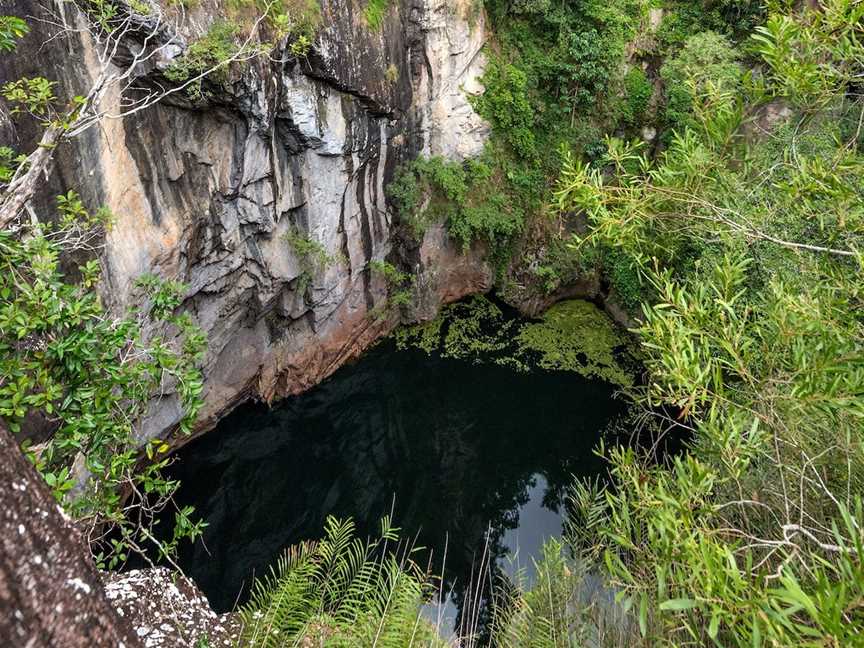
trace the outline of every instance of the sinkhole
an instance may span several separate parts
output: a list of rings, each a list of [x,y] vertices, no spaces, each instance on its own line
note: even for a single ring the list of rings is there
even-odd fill
[[[244,603],[255,578],[267,574],[282,552],[293,543],[321,537],[326,517],[353,518],[361,537],[376,535],[381,517],[390,514],[402,537],[420,547],[434,574],[442,574],[447,603],[431,613],[457,625],[479,567],[511,574],[537,558],[545,539],[562,534],[566,495],[575,478],[602,476],[605,462],[594,453],[599,441],[626,409],[613,384],[567,371],[533,368],[517,370],[503,363],[453,357],[412,347],[400,348],[388,338],[314,388],[272,407],[247,403],[222,420],[216,429],[182,448],[168,473],[183,484],[175,497],[178,506],[192,505],[208,525],[201,540],[181,546],[179,564],[197,583],[218,613]]]

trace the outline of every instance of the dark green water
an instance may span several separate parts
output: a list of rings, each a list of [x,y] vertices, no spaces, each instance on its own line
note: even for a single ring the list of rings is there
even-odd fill
[[[314,389],[271,410],[263,406],[245,405],[221,422],[216,430],[183,448],[170,473],[182,481],[177,504],[192,504],[209,525],[202,541],[181,550],[181,565],[203,590],[217,611],[226,611],[244,599],[252,578],[266,572],[287,545],[320,536],[326,515],[354,518],[362,535],[375,534],[380,516],[391,511],[404,536],[431,550],[437,574],[446,544],[445,584],[458,608],[471,574],[481,559],[488,531],[493,564],[503,566],[507,555],[516,552],[520,565],[528,565],[546,537],[561,534],[562,497],[574,477],[601,474],[604,465],[592,452],[607,425],[625,409],[622,403],[612,398],[613,387],[569,373],[537,371],[525,374],[500,366],[429,356],[418,350],[398,351],[392,341],[385,341]]]

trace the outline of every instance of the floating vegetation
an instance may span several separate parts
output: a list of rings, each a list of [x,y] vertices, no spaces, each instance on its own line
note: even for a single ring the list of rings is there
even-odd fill
[[[635,362],[633,346],[627,336],[600,310],[592,303],[580,300],[566,301],[553,306],[538,321],[525,321],[507,317],[499,306],[484,296],[474,296],[468,300],[445,306],[437,318],[427,323],[400,328],[395,334],[397,345],[402,349],[411,347],[418,348],[429,354],[438,353],[445,357],[482,362],[493,362],[523,371],[538,369],[576,372],[586,377],[598,378],[623,387],[632,386]]]

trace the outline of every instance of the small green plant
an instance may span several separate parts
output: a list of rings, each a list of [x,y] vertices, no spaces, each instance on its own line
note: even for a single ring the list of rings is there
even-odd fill
[[[149,16],[152,10],[150,5],[146,1],[142,0],[129,0],[128,4],[130,9],[135,13],[142,16]]]
[[[165,71],[166,78],[176,83],[187,83],[186,91],[189,96],[196,99],[203,99],[203,78],[206,77],[218,83],[224,82],[227,78],[227,64],[239,53],[236,38],[240,27],[232,21],[220,21],[213,24],[205,35],[190,45],[182,57],[172,63]]]
[[[2,87],[2,96],[13,106],[10,112],[14,116],[25,112],[40,118],[47,116],[56,97],[54,93],[55,82],[42,77],[26,77],[15,81],[6,82]]]
[[[304,34],[301,34],[290,44],[289,49],[292,54],[297,57],[306,57],[309,53],[313,45],[312,39],[308,36]]]
[[[0,146],[0,183],[4,183],[11,180],[17,168],[26,160],[26,156],[20,155],[12,148],[5,146]]]
[[[296,57],[304,57],[308,55],[313,45],[316,32],[321,22],[321,10],[318,0],[279,0],[269,6],[267,18],[276,35],[277,39],[287,38],[290,42],[288,46],[289,51]],[[236,0],[243,5],[254,0]],[[259,6],[262,11],[269,5]]]
[[[15,16],[0,16],[0,52],[10,52],[15,49],[17,40],[24,37],[30,31],[29,27],[25,21]]]
[[[305,292],[315,274],[323,271],[336,262],[337,258],[330,254],[322,243],[315,240],[296,227],[292,227],[282,236],[298,260],[301,270],[299,288],[301,292]]]
[[[389,294],[388,305],[396,307],[402,307],[409,306],[413,297],[413,293],[414,277],[407,273],[400,271],[395,265],[383,260],[374,259],[369,262],[369,268],[372,273],[382,277],[387,281]]]
[[[390,0],[366,0],[366,5],[363,11],[363,17],[367,26],[373,30],[379,30],[383,24],[386,14],[390,4]]]

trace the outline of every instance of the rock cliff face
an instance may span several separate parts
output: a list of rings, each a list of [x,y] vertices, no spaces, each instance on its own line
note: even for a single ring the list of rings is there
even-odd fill
[[[470,0],[392,0],[381,26],[372,30],[363,19],[364,0],[322,0],[322,23],[312,53],[304,59],[271,55],[234,67],[225,83],[208,86],[207,100],[194,102],[180,92],[152,107],[122,119],[107,119],[59,150],[55,176],[46,182],[44,201],[65,188],[78,189],[89,206],[107,205],[117,217],[104,249],[104,295],[118,311],[138,299],[133,281],[144,272],[182,281],[189,286],[184,305],[209,337],[205,366],[205,401],[198,427],[201,432],[246,398],[274,399],[309,388],[392,329],[401,316],[388,306],[388,283],[369,269],[370,260],[395,259],[415,274],[415,307],[407,318],[431,317],[440,304],[489,287],[492,275],[478,253],[460,254],[441,229],[431,228],[419,245],[403,239],[385,198],[385,188],[398,164],[422,153],[457,158],[479,153],[488,131],[465,97],[475,90],[483,65],[484,21]],[[68,88],[85,87],[97,64],[91,43],[83,36],[37,48],[47,27],[38,26],[28,39],[32,57],[19,49],[19,62],[0,69],[6,79],[31,72],[33,67]],[[138,73],[146,86],[224,11],[220,5],[206,0],[185,14],[171,48]],[[333,262],[310,272],[283,236],[295,230],[322,246]],[[162,434],[176,423],[180,414],[176,396],[168,393],[156,402],[142,432],[148,436]],[[4,14],[33,15],[62,8],[19,0],[0,0]],[[21,148],[33,135],[24,129],[13,135]]]

